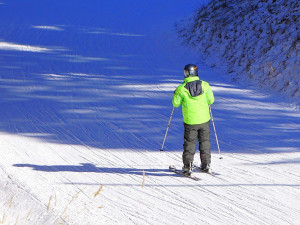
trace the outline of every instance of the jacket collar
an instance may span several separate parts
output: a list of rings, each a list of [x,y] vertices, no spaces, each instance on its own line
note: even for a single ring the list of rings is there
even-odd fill
[[[183,83],[186,83],[191,82],[197,80],[199,80],[199,77],[198,76],[194,76],[192,77],[188,77],[184,79]]]

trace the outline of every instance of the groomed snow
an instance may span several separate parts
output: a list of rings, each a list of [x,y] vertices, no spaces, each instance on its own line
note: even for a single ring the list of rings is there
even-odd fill
[[[285,224],[294,225],[300,223],[300,135],[299,110],[295,105],[286,104],[284,100],[254,87],[241,86],[233,83],[222,74],[204,65],[199,59],[198,53],[180,46],[174,27],[174,22],[192,13],[199,4],[207,4],[207,1],[159,0],[123,1],[119,0],[103,1],[38,1],[1,0],[5,4],[0,4],[0,43],[13,43],[10,48],[0,49],[0,179],[0,223],[7,224],[193,224]],[[180,109],[175,110],[163,153],[159,151],[172,109],[171,100],[175,88],[183,80],[183,66],[188,63],[196,63],[200,69],[199,76],[210,83],[215,94],[216,101],[212,108],[221,148],[223,159],[219,159],[214,133],[211,133],[213,170],[221,175],[215,177],[205,174],[193,173],[202,180],[197,182],[177,175],[168,171],[169,164],[181,168],[183,126]],[[50,49],[52,51],[23,51],[22,46]],[[198,154],[194,163],[200,164]],[[62,30],[50,29],[56,27]]]

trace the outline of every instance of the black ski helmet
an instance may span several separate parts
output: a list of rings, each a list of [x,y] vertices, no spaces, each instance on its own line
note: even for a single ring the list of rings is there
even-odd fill
[[[198,76],[198,69],[196,65],[192,64],[187,64],[184,68],[184,74],[185,78],[194,76]]]

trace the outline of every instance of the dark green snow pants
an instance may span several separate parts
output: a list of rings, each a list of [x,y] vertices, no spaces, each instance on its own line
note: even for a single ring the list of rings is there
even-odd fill
[[[196,149],[197,142],[197,138],[199,142],[199,147],[201,164],[203,165],[210,164],[211,162],[210,142],[209,137],[210,139],[210,121],[207,122],[202,124],[193,125],[189,125],[184,123],[184,142],[183,149],[184,149],[182,157],[183,163],[184,165],[188,165],[194,161],[194,157]]]

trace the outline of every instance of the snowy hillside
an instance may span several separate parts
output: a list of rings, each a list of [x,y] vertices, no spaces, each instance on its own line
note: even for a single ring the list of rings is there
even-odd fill
[[[57,1],[49,0],[0,0],[0,207],[0,224],[51,225],[65,224],[80,225],[116,224],[161,225],[235,224],[260,225],[272,224],[295,225],[300,223],[300,112],[298,108],[255,88],[244,88],[204,64],[193,49],[182,46],[177,38],[174,22],[191,15],[196,8],[209,2],[196,0],[130,0],[90,1],[72,0]],[[194,175],[201,179],[197,182],[168,171],[169,165],[182,166],[183,122],[180,108],[175,110],[163,152],[160,150],[172,109],[171,100],[175,89],[183,80],[183,68],[186,63],[198,64],[200,78],[210,83],[215,95],[215,102],[212,108],[221,148],[223,159],[219,159],[214,132],[211,133],[212,153],[212,169],[220,175],[214,177],[194,171]],[[200,165],[198,152],[194,163]]]
[[[300,103],[300,68],[299,51],[300,47],[299,40],[300,35],[299,31],[300,23],[299,16],[300,4],[298,0],[256,0],[236,1],[217,0],[210,2],[209,6],[201,8],[194,16],[178,24],[177,28],[180,36],[188,43],[196,48],[208,64],[221,68],[231,74],[232,78],[240,82],[252,83],[269,89],[278,91],[289,97],[293,97],[293,101]]]

